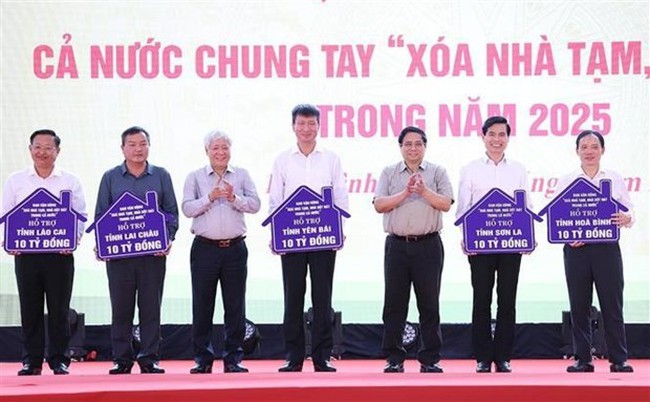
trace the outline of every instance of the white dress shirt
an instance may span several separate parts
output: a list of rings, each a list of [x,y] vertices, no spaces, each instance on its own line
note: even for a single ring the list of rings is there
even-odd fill
[[[515,190],[526,190],[527,207],[532,210],[532,204],[528,192],[528,181],[526,169],[522,164],[504,156],[501,161],[497,164],[486,155],[469,163],[461,169],[457,203],[456,220],[460,217],[493,188],[498,188],[503,191],[511,197],[514,197]]]
[[[603,179],[607,179],[611,180],[612,186],[612,198],[627,207],[628,211],[626,212],[631,218],[630,222],[624,227],[631,227],[634,222],[633,204],[630,196],[627,190],[624,180],[620,174],[611,170],[601,168],[592,179],[581,169],[576,170],[560,178],[558,182],[556,194],[559,194],[574,181],[578,178],[582,178],[586,179],[600,189],[600,181]]]
[[[300,185],[305,185],[320,195],[322,187],[332,187],[334,205],[348,212],[349,204],[348,193],[340,160],[336,154],[317,145],[311,153],[306,156],[300,152],[299,147],[296,145],[279,155],[274,162],[270,184],[269,201],[269,213],[274,212]]]
[[[3,216],[39,188],[44,188],[58,198],[62,190],[67,190],[71,191],[71,207],[77,212],[87,218],[86,208],[86,204],[80,181],[77,177],[55,166],[51,174],[45,178],[40,177],[34,167],[34,165],[11,174],[5,183],[2,198],[2,212],[0,216]],[[85,224],[81,221],[77,221],[77,240],[80,240],[84,230]],[[4,229],[0,235],[0,239],[4,240]]]

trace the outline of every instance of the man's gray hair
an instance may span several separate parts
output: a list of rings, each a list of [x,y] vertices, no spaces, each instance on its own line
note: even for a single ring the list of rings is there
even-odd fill
[[[228,146],[232,146],[232,141],[228,135],[224,132],[220,130],[213,130],[206,134],[205,138],[204,139],[204,143],[205,149],[208,149],[211,143],[216,140],[220,139],[224,139],[228,145]]]

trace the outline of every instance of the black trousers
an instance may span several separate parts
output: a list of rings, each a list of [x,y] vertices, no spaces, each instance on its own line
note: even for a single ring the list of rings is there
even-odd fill
[[[303,321],[304,303],[306,288],[306,275],[309,270],[311,284],[311,295],[313,318],[311,329],[312,349],[312,359],[315,364],[321,364],[330,358],[333,342],[333,326],[331,313],[332,307],[332,296],[333,278],[336,255],[336,251],[321,251],[290,253],[281,256],[284,293],[284,307],[283,330],[285,345],[286,359],[293,363],[301,363],[305,357],[305,337]]]
[[[403,345],[402,336],[408,313],[410,294],[412,284],[415,293],[419,315],[420,341],[417,356],[418,361],[425,365],[436,363],[440,360],[440,351],[442,344],[442,338],[440,326],[439,303],[440,286],[444,260],[444,249],[440,236],[436,235],[417,242],[408,242],[388,236],[385,242],[384,273],[385,290],[384,295],[383,318],[384,327],[382,343],[382,350],[390,363],[400,363],[404,361],[407,353]]]
[[[578,359],[587,362],[591,361],[592,332],[590,314],[593,296],[593,288],[595,284],[602,314],[609,361],[613,363],[621,363],[627,360],[627,351],[626,336],[623,315],[623,290],[624,286],[623,271],[623,265],[619,243],[605,243],[589,244],[576,248],[565,245],[563,250],[566,280],[569,295],[574,352]]]
[[[473,292],[472,327],[472,337],[473,349],[476,360],[485,362],[500,361],[509,361],[512,355],[515,336],[516,310],[516,295],[522,255],[517,253],[481,254],[468,257],[470,263]],[[497,301],[496,325],[493,338],[491,324],[492,318],[491,309],[495,277]]]
[[[74,277],[74,259],[72,254],[46,253],[38,254],[20,254],[15,256],[15,273],[19,297],[21,316],[21,323],[23,338],[23,351],[22,362],[30,364],[34,367],[41,367],[45,356],[44,313],[45,304],[47,305],[48,319],[48,351],[47,362],[52,369],[61,363],[69,365],[70,361],[68,350],[70,336],[69,315],[69,309]]]
[[[107,272],[112,313],[111,328],[111,339],[114,363],[132,364],[134,358],[142,365],[147,365],[158,361],[161,338],[160,320],[163,289],[166,267],[166,256],[141,256],[114,260],[107,262]],[[134,356],[132,332],[136,301],[137,300],[140,335],[140,348],[136,357]]]
[[[223,358],[224,364],[230,364],[239,363],[243,356],[242,346],[245,334],[245,300],[248,251],[244,240],[228,248],[221,248],[216,245],[194,240],[191,250],[190,259],[192,286],[192,336],[195,360],[199,364],[211,364],[216,356],[212,341],[214,308],[218,282],[221,284],[221,293],[224,312],[224,345]]]

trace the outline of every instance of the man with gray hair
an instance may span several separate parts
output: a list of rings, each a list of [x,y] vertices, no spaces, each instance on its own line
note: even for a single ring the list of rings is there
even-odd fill
[[[223,131],[212,131],[206,135],[204,143],[209,164],[189,174],[184,185],[182,211],[189,218],[193,218],[191,233],[195,235],[190,254],[193,305],[192,338],[196,364],[190,371],[191,375],[212,373],[212,364],[216,357],[212,340],[213,317],[217,285],[220,281],[224,313],[224,342],[223,361],[225,373],[236,373],[249,372],[241,363],[245,330],[245,299],[248,251],[245,242],[246,227],[244,213],[257,213],[260,208],[260,201],[254,184],[247,170],[230,165],[232,140]]]

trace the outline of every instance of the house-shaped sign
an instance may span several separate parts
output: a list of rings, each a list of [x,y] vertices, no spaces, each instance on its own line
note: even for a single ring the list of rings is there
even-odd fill
[[[343,246],[342,217],[350,218],[350,214],[334,205],[332,195],[332,187],[322,187],[322,197],[307,186],[300,186],[263,222],[262,227],[271,224],[272,238],[271,246],[274,252],[283,253],[338,249]]]
[[[97,255],[100,259],[106,260],[144,255],[156,254],[165,251],[168,246],[168,236],[166,226],[166,214],[158,210],[157,193],[149,190],[146,194],[146,203],[129,192],[123,193],[102,216],[97,219],[86,231],[89,232],[95,229],[95,235]]]
[[[606,179],[600,180],[600,189],[586,179],[581,177],[576,179],[561,192],[545,207],[539,213],[540,217],[547,214],[548,242],[553,243],[568,243],[578,241],[588,243],[618,241],[620,234],[619,227],[611,222],[611,215],[619,211],[628,211],[627,207],[612,198],[611,180]]]
[[[22,201],[0,218],[0,223],[4,223],[4,249],[8,252],[43,253],[67,251],[73,251],[77,248],[78,226],[78,221],[86,222],[85,216],[71,208],[71,191],[65,190],[60,192],[60,199],[44,188],[38,188]]]
[[[540,217],[526,207],[526,193],[523,189],[515,191],[513,198],[498,188],[493,188],[458,219],[455,223],[456,227],[462,224],[463,235],[465,250],[469,253],[498,253],[531,252],[535,247],[534,224],[533,220],[542,221]]]

